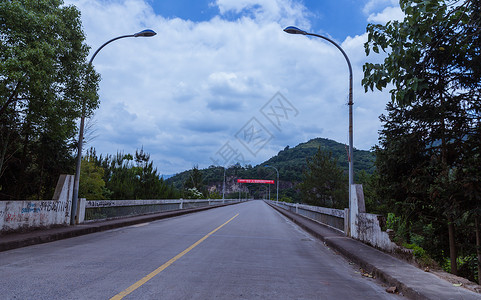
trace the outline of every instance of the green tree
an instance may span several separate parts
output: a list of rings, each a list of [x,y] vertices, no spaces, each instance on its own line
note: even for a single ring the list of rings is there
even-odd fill
[[[456,237],[456,225],[462,231],[469,225],[461,220],[465,214],[473,209],[475,198],[466,194],[459,174],[466,167],[468,151],[466,152],[468,140],[472,148],[479,149],[480,139],[472,139],[479,131],[481,116],[480,106],[481,64],[480,46],[481,0],[453,1],[431,0],[401,0],[400,5],[405,15],[403,22],[393,21],[383,25],[368,24],[368,41],[365,45],[366,53],[384,51],[388,53],[382,64],[365,63],[363,84],[366,90],[376,88],[381,90],[391,85],[392,103],[387,106],[388,116],[380,117],[385,126],[380,136],[380,146],[376,149],[381,191],[414,231],[421,231],[429,226],[446,228],[448,249],[444,248],[431,250],[450,252],[451,272],[457,273],[457,242],[463,239]],[[446,238],[440,236],[441,244],[445,245]],[[478,171],[475,181],[479,182],[481,175]]]
[[[47,198],[52,196],[58,176],[62,173],[72,173],[74,164],[72,156],[73,142],[76,131],[76,120],[80,115],[82,101],[87,100],[87,115],[98,105],[97,91],[99,77],[87,66],[86,59],[89,50],[84,42],[85,36],[81,29],[80,13],[75,7],[66,5],[60,0],[14,0],[0,2],[0,191],[0,199]],[[87,74],[91,75],[85,80]]]
[[[106,199],[106,195],[109,194],[105,187],[105,182],[103,179],[104,169],[100,167],[95,165],[95,162],[86,158],[82,158],[82,167],[80,176],[79,193],[79,198],[85,198],[88,200],[102,200]]]
[[[115,155],[97,156],[95,149],[91,148],[87,153],[88,161],[94,163],[96,167],[103,169],[103,179],[105,183],[105,187],[102,194],[108,199],[124,200],[129,199],[171,199],[180,198],[180,192],[173,187],[165,182],[159,175],[157,169],[153,167],[153,161],[150,160],[150,155],[142,149],[136,151],[135,155],[127,154],[119,152]]]
[[[383,198],[379,196],[378,192],[380,188],[379,183],[379,174],[377,170],[371,174],[368,173],[364,170],[362,170],[358,173],[359,183],[363,185],[363,189],[366,209],[366,211],[370,213],[385,214],[390,211]]]
[[[345,208],[348,204],[348,185],[347,178],[342,169],[338,167],[337,160],[332,158],[332,153],[324,151],[319,148],[316,154],[311,159],[306,158],[307,168],[303,174],[303,180],[299,186],[301,191],[302,199],[305,203],[318,206],[338,208]]]
[[[209,192],[209,199],[222,199],[222,196],[220,192],[216,190],[212,190],[210,191]]]
[[[133,168],[134,172],[135,194],[135,199],[155,199],[159,197],[164,197],[167,190],[167,187],[162,178],[160,178],[157,169],[153,167],[153,161],[150,160],[150,155],[144,152],[143,148],[142,147],[140,151],[136,150],[135,156],[135,161],[136,165]]]
[[[136,187],[135,184],[136,180],[135,175],[136,175],[132,165],[133,157],[131,154],[126,154],[119,152],[114,156],[109,156],[105,159],[108,161],[110,177],[106,182],[108,189],[112,191],[112,199],[137,199],[135,196],[135,191]]]
[[[472,229],[474,226],[475,240],[475,249],[472,250],[472,253],[476,253],[477,261],[477,275],[478,281],[481,285],[481,186],[480,182],[481,158],[481,147],[479,141],[481,138],[481,124],[479,122],[476,133],[472,135],[467,139],[466,146],[463,157],[464,161],[463,167],[459,169],[456,175],[463,188],[464,200],[463,206],[468,207],[463,216],[463,219],[468,220],[473,220],[469,229],[472,233]],[[462,245],[466,247],[468,245]]]
[[[198,166],[194,166],[190,172],[189,173],[184,182],[184,191],[186,199],[188,197],[186,196],[193,197],[199,197],[201,198],[205,196],[207,191],[205,186],[204,184],[204,180],[202,172],[198,169]]]

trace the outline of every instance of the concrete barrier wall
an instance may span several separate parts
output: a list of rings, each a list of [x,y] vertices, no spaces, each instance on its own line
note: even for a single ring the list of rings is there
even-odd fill
[[[72,199],[73,185],[73,175],[61,175],[57,184],[53,200],[25,201],[26,200],[8,201],[0,201],[0,233],[2,233],[30,228],[45,227],[49,227],[53,225],[68,225],[70,221],[70,215]]]
[[[383,216],[365,213],[360,213],[357,215],[356,226],[356,230],[352,232],[352,237],[378,248],[388,252],[392,252],[399,247],[394,243],[390,239],[388,233],[382,230],[381,221],[382,223]]]
[[[228,203],[239,202],[239,199],[176,199],[154,200],[90,200],[80,199],[79,210],[79,223],[124,217],[175,210],[202,207],[212,205],[224,204]]]
[[[349,214],[344,210],[314,206],[307,205],[303,204],[269,201],[270,203],[281,207],[294,213],[302,215],[308,218],[330,227],[339,231],[346,232],[345,228]]]
[[[24,200],[0,201],[0,235],[5,233],[17,231],[30,230],[38,228],[47,228],[56,225],[70,225],[70,219],[73,191],[74,175],[61,175],[58,181],[56,189],[54,193],[53,200]],[[193,208],[228,203],[239,202],[239,199],[192,199],[187,200],[179,199],[157,200],[96,200],[86,201],[86,199],[79,199],[78,214],[76,218],[77,224],[89,220],[93,221],[98,220],[131,216],[174,210]]]
[[[359,211],[356,213],[350,213],[348,208],[343,210],[293,203],[269,201],[270,204],[276,205],[292,212],[306,217],[327,226],[340,231],[347,235],[370,245],[388,252],[392,252],[399,247],[391,241],[387,232],[382,230],[383,216],[362,212],[358,212],[364,210],[364,205],[363,200],[362,189],[357,185],[353,189],[354,202],[359,205],[353,208]],[[348,228],[351,223],[351,229]]]

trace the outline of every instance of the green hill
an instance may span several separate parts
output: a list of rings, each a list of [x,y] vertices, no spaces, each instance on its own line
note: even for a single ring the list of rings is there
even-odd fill
[[[286,147],[275,156],[260,165],[268,164],[278,168],[279,172],[284,174],[286,178],[293,180],[300,181],[302,177],[302,171],[306,166],[306,158],[311,158],[316,152],[320,148],[325,151],[331,152],[334,158],[338,160],[339,167],[348,172],[349,167],[348,162],[348,150],[347,145],[331,140],[322,138],[316,138],[304,143],[302,143],[293,148]],[[374,153],[367,151],[354,149],[354,172],[357,173],[362,170],[371,173],[374,171]]]
[[[299,197],[296,186],[302,179],[302,173],[306,166],[306,158],[311,158],[316,152],[318,148],[331,152],[334,158],[337,158],[339,166],[347,173],[348,171],[347,146],[332,140],[321,138],[316,138],[304,143],[302,143],[292,148],[288,146],[283,149],[279,153],[268,160],[256,166],[249,166],[243,167],[235,166],[231,166],[226,169],[226,197],[239,197],[239,191],[243,193],[248,191],[251,196],[259,198],[263,197],[266,192],[266,185],[254,184],[237,184],[237,178],[262,179],[271,179],[275,180],[277,176],[274,169],[264,167],[266,164],[277,168],[279,172],[279,199],[286,197],[299,201]],[[208,195],[215,191],[222,196],[222,184],[224,172],[223,167],[217,166],[213,166],[201,170],[203,179],[204,193]],[[374,170],[374,155],[371,151],[358,150],[354,149],[354,171],[357,175],[361,169],[371,174]],[[175,188],[183,189],[184,183],[190,178],[191,170],[187,170],[167,179],[167,182],[172,184]],[[270,190],[271,194],[271,198],[275,198],[275,191],[276,187],[273,185]]]

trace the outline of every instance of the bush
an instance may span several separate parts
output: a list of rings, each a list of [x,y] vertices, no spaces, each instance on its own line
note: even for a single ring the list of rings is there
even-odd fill
[[[293,203],[293,201],[290,197],[286,196],[284,196],[280,199],[279,200],[279,201],[289,203]]]
[[[477,274],[477,258],[475,254],[467,256],[457,258],[458,271],[458,275],[467,279],[474,282],[478,282],[479,274]],[[443,270],[447,272],[451,272],[451,260],[446,257],[442,265]]]

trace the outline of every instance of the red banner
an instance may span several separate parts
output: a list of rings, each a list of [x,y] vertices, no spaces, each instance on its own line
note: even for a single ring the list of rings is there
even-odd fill
[[[253,183],[270,184],[274,184],[274,180],[270,180],[254,179],[237,179],[237,182],[240,183]]]

